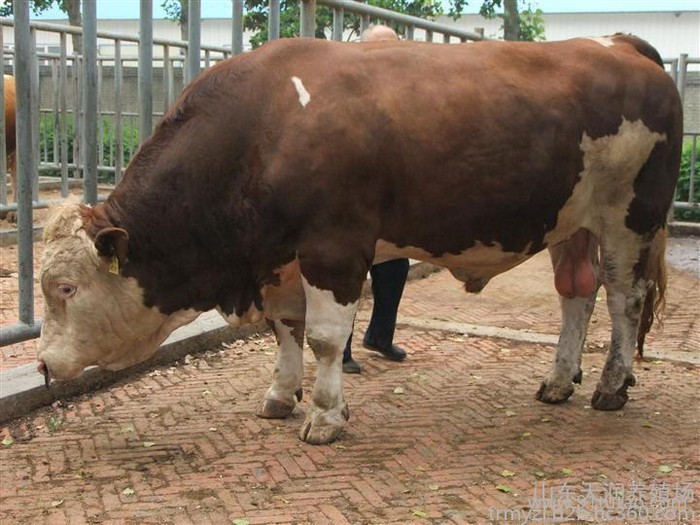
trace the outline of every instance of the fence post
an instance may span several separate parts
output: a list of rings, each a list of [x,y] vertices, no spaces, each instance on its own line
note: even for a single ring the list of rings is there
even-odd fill
[[[232,0],[233,4],[232,19],[232,53],[235,55],[243,53],[243,21],[244,23],[243,14],[243,0]]]
[[[61,175],[61,197],[67,197],[69,192],[68,175],[68,124],[67,91],[68,76],[67,67],[67,34],[61,31],[60,38],[60,55],[59,78],[60,129],[60,153]]]
[[[139,46],[138,79],[139,117],[139,144],[143,144],[151,134],[152,130],[153,97],[152,93],[153,75],[153,13],[152,0],[140,0],[140,23]]]
[[[342,41],[343,37],[344,23],[344,9],[335,7],[333,9],[333,21],[332,36],[332,40],[337,41]]]
[[[187,65],[186,70],[187,74],[186,79],[186,84],[192,82],[200,72],[201,35],[201,0],[189,0],[188,9],[188,42],[186,62]]]
[[[280,0],[269,0],[268,34],[268,40],[275,40],[280,38]]]
[[[316,0],[301,0],[300,25],[300,36],[304,37],[315,38],[316,20],[315,21],[316,14]]]
[[[17,115],[17,150],[16,148],[18,181],[17,196],[18,241],[19,247],[19,321],[30,326],[34,324],[33,298],[33,231],[32,182],[36,168],[35,152],[32,148],[33,128],[36,124],[31,117],[32,85],[35,49],[33,49],[29,18],[29,2],[18,2],[14,5],[15,29],[15,67]]]
[[[84,192],[83,201],[94,205],[97,201],[97,69],[96,0],[83,0],[83,48],[84,64],[83,87],[84,129],[83,142],[84,164]]]
[[[679,59],[678,66],[678,70],[677,85],[682,103],[684,101],[685,90],[687,73],[688,63],[688,54],[681,54]]]

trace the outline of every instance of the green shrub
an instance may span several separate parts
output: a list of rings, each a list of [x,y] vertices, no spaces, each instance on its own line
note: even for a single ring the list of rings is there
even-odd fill
[[[676,191],[676,200],[688,202],[689,198],[691,170],[692,154],[692,141],[686,141],[683,146],[680,169],[680,173]],[[683,221],[700,222],[700,208],[692,209],[675,209],[674,214],[675,220]],[[696,158],[695,176],[693,192],[693,201],[696,203],[700,202],[700,175],[697,163],[698,159]]]
[[[40,133],[39,144],[42,162],[51,163],[60,161],[60,157],[56,160],[53,147],[54,133],[54,116],[50,114],[43,114],[40,119],[39,128]],[[98,157],[100,166],[115,166],[116,160],[116,132],[114,120],[108,117],[103,117],[102,124],[102,155]],[[125,118],[122,122],[122,142],[123,146],[122,165],[124,168],[139,147],[138,127],[133,125]],[[68,163],[73,165],[74,159],[75,126],[73,116],[69,115],[66,123],[68,139],[67,151]],[[101,183],[114,184],[114,172],[100,171],[97,179]],[[60,177],[60,170],[48,170],[42,172],[42,176],[49,176]],[[58,152],[60,156],[60,143]]]

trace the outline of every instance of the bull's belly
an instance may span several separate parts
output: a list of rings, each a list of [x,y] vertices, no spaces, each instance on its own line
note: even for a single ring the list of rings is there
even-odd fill
[[[449,253],[438,255],[432,254],[420,248],[412,246],[399,247],[387,241],[379,240],[376,245],[374,264],[398,258],[408,258],[428,262],[449,269],[455,278],[465,283],[465,288],[471,292],[479,292],[488,282],[492,278],[513,268],[529,259],[534,254],[528,253],[530,246],[526,246],[523,252],[511,252],[503,250],[500,244],[496,243],[491,247],[477,241],[475,245],[457,254]]]

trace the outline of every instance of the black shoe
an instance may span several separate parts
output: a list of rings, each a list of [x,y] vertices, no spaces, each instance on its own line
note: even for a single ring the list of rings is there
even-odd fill
[[[393,345],[388,348],[381,348],[374,346],[367,342],[363,340],[363,347],[369,350],[375,351],[380,353],[386,358],[393,361],[403,361],[407,356],[406,352],[398,346]]]
[[[342,367],[342,372],[349,374],[360,374],[362,369],[360,365],[351,358],[348,360],[343,362]]]

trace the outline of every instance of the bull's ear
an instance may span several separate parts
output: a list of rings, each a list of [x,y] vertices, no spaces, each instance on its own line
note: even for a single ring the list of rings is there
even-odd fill
[[[96,236],[94,244],[100,256],[111,259],[118,264],[117,268],[123,266],[127,260],[129,237],[128,232],[124,229],[112,227],[102,229]],[[112,273],[118,273],[118,269],[117,271]]]

